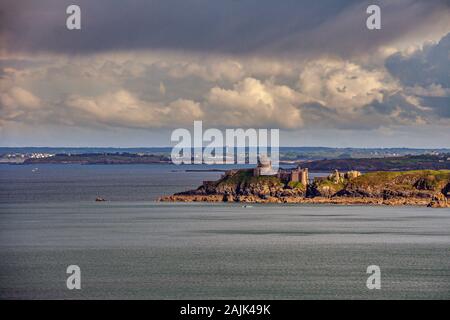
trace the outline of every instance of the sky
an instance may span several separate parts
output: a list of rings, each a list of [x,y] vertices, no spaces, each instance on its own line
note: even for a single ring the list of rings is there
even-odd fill
[[[202,119],[204,128],[280,128],[280,145],[285,146],[375,147],[450,147],[450,0],[392,0],[386,1],[336,0],[287,0],[279,1],[257,0],[95,0],[2,0],[0,4],[0,146],[112,146],[116,147],[169,146],[171,133],[176,128],[193,129],[193,121]],[[72,3],[81,7],[81,30],[68,30],[66,9]],[[381,30],[368,30],[366,9],[372,3],[381,7]]]

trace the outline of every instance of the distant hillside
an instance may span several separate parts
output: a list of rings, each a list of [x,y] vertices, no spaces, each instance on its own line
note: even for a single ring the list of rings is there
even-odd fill
[[[27,164],[51,163],[56,164],[145,164],[167,162],[171,161],[168,157],[156,155],[142,155],[126,153],[110,153],[100,154],[94,153],[96,154],[57,154],[51,157],[39,158],[31,158],[27,159],[22,163]]]
[[[280,160],[287,161],[315,160],[330,159],[348,159],[393,157],[410,155],[433,154],[441,154],[450,153],[450,149],[432,149],[396,148],[343,148],[321,147],[280,147]],[[0,157],[10,154],[31,154],[35,153],[54,154],[114,154],[118,153],[133,154],[162,155],[160,156],[170,157],[172,147],[147,147],[125,148],[103,148],[85,147],[81,148],[69,147],[0,147]]]
[[[410,155],[437,154],[450,154],[450,149],[426,149],[404,148],[339,148],[317,147],[280,147],[280,160],[286,161],[307,160],[339,159],[345,159],[374,158],[397,157]]]
[[[397,171],[420,170],[435,170],[450,169],[450,154],[433,155],[429,154],[427,155],[411,155],[399,157],[373,158],[363,158],[355,159],[351,158],[347,159],[332,159],[312,161],[303,163],[302,166],[307,168],[311,171],[331,171],[335,169],[342,171],[355,170],[367,172],[368,171]]]
[[[365,172],[374,171],[397,171],[420,170],[435,170],[450,169],[450,153],[448,154],[437,154],[411,155],[398,157],[368,158],[329,159],[325,160],[301,161],[297,160],[301,167],[307,167],[310,171],[321,172],[329,172],[335,169],[342,171],[356,170]],[[140,164],[163,163],[171,163],[170,156],[162,154],[110,153],[85,153],[81,154],[57,154],[52,156],[24,158],[23,164],[37,164],[41,163],[66,164]]]

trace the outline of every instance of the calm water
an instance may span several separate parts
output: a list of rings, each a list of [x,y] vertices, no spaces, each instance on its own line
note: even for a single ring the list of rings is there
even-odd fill
[[[177,167],[167,165],[93,166],[47,165],[32,173],[33,166],[0,166],[0,298],[138,298],[162,299],[181,298],[200,298],[325,299],[350,298],[376,299],[385,298],[450,298],[450,210],[409,207],[376,207],[312,205],[255,205],[247,209],[238,204],[177,204],[151,202],[160,195],[196,187],[201,180],[216,179],[221,173],[202,172],[188,173]],[[82,274],[82,290],[66,290],[66,267],[72,264],[80,265]],[[366,285],[366,267],[373,264],[381,266],[382,290],[367,290]],[[98,194],[112,201],[98,204],[93,201]]]

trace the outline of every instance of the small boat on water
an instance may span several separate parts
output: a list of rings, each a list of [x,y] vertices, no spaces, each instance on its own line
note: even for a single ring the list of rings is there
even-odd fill
[[[246,208],[251,208],[254,206],[248,205],[244,205],[241,207]]]

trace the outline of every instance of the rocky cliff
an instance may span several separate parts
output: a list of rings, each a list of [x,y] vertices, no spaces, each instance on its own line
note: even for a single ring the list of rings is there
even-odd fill
[[[285,185],[280,179],[275,176],[253,176],[253,170],[250,169],[238,170],[234,175],[226,176],[215,182],[210,182],[199,187],[198,189],[180,193],[176,195],[221,195],[234,197],[243,196],[253,196],[262,198],[271,197],[296,196],[301,197],[306,196],[306,188],[299,183]]]
[[[308,203],[375,204],[402,205],[427,205],[431,207],[448,207],[450,195],[450,170],[425,170],[398,172],[371,172],[352,178],[341,178],[331,175],[326,178],[316,179],[306,187],[298,182],[283,183],[277,176],[264,176],[254,177],[251,170],[239,170],[233,174],[224,176],[217,181],[206,183],[195,190],[178,193],[172,196],[161,197],[160,201],[226,201],[251,202]]]

